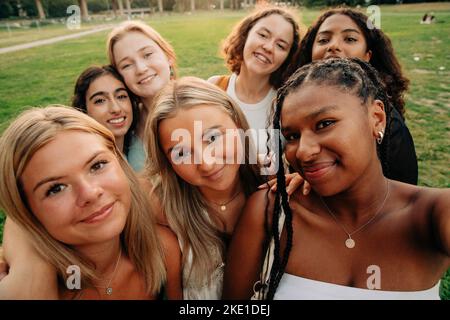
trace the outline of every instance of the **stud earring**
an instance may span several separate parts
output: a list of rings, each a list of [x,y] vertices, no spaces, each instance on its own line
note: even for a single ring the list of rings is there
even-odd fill
[[[378,132],[378,137],[376,139],[377,143],[381,145],[381,144],[383,140],[384,135],[384,131],[382,130]]]

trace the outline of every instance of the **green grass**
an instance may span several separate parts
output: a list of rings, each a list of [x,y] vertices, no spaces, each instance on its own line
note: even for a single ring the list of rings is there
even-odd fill
[[[430,3],[425,4],[381,6],[381,27],[390,37],[406,74],[412,80],[407,99],[406,113],[407,123],[414,138],[419,164],[419,184],[424,186],[443,187],[450,187],[450,176],[448,168],[450,161],[450,129],[449,125],[450,113],[450,64],[450,38],[450,3]],[[0,123],[4,123],[28,106],[56,103],[69,104],[74,83],[80,72],[90,65],[107,63],[105,44],[107,31],[85,37],[4,55],[0,55]],[[197,76],[203,78],[227,72],[222,59],[219,55],[219,45],[230,31],[232,27],[246,12],[227,12],[221,13],[217,12],[200,12],[193,15],[174,14],[156,15],[146,20],[173,44],[178,56],[179,74]],[[32,29],[23,32],[12,39],[5,30],[0,31],[0,47],[60,35],[68,30],[57,26],[42,27],[40,32]],[[319,15],[319,10],[302,10],[300,13],[303,24],[308,25]],[[438,23],[430,25],[418,24],[425,11],[434,11]],[[450,273],[447,273],[447,280],[443,281],[442,296],[450,299]],[[0,216],[0,237],[3,220]],[[417,62],[413,57],[420,57]]]

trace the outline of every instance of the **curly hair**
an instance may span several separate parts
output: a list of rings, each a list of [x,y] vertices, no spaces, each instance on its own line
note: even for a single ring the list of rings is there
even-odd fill
[[[377,145],[379,157],[385,174],[388,170],[387,162],[390,137],[390,123],[392,106],[385,93],[385,88],[376,71],[370,64],[358,59],[330,59],[322,61],[318,61],[304,66],[297,70],[277,92],[276,109],[273,121],[274,128],[280,130],[281,111],[286,97],[306,84],[334,86],[360,98],[365,105],[370,99],[378,99],[384,103],[386,116],[386,125],[384,138],[381,145]],[[274,258],[270,276],[269,288],[266,299],[273,299],[276,290],[286,267],[292,245],[293,230],[292,223],[292,212],[289,206],[284,171],[284,167],[280,165],[277,175],[277,183],[278,187],[276,193],[271,227],[268,233],[269,241],[273,236],[274,242]],[[286,217],[285,221],[287,241],[282,257],[280,259],[280,236],[278,223],[282,208]],[[283,151],[280,140],[279,149],[277,153],[278,160],[281,164]]]
[[[386,91],[393,105],[400,113],[404,119],[405,107],[404,93],[408,90],[409,80],[403,75],[400,64],[395,55],[391,41],[379,28],[368,28],[367,23],[369,19],[365,14],[349,8],[338,8],[328,10],[323,13],[308,30],[306,35],[303,38],[300,44],[300,49],[297,62],[297,68],[312,62],[312,51],[316,36],[321,26],[328,17],[338,14],[347,16],[354,21],[357,26],[361,29],[367,44],[367,50],[371,50],[372,54],[369,63],[377,70],[379,75],[386,85]]]
[[[133,119],[131,126],[124,138],[124,154],[127,155],[131,141],[132,135],[137,125],[139,116],[138,99],[126,86],[122,76],[117,72],[115,68],[110,65],[103,66],[92,66],[83,71],[78,78],[74,88],[74,94],[72,98],[71,106],[87,114],[87,98],[86,96],[90,86],[95,80],[104,75],[110,75],[119,81],[123,83],[131,102],[132,107]]]
[[[294,35],[293,42],[287,57],[280,67],[270,75],[269,83],[277,90],[284,82],[295,70],[295,61],[299,51],[300,35],[300,29],[294,13],[285,8],[265,5],[259,8],[239,22],[223,43],[222,50],[228,69],[232,72],[239,74],[243,60],[243,51],[250,31],[258,21],[269,16],[276,14],[281,16],[292,25]]]

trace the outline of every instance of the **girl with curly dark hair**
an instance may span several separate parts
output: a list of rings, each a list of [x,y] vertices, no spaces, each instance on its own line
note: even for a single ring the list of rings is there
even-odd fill
[[[328,10],[322,14],[310,28],[300,44],[300,51],[297,64],[300,67],[314,61],[336,57],[359,58],[371,64],[377,71],[382,80],[386,85],[386,92],[394,107],[392,111],[390,157],[387,161],[389,170],[384,172],[386,176],[392,179],[417,185],[418,175],[417,159],[413,139],[404,121],[405,107],[404,94],[408,88],[409,80],[403,75],[399,61],[396,57],[390,40],[382,31],[374,26],[366,15],[355,10],[346,8]]]

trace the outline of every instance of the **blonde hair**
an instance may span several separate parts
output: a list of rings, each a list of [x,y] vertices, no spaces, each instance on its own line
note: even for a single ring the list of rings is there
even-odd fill
[[[131,193],[131,206],[121,238],[124,250],[139,273],[143,276],[147,293],[156,294],[161,288],[166,278],[165,266],[162,247],[156,236],[156,224],[149,209],[147,197],[141,190],[138,180],[115,144],[113,134],[90,117],[78,111],[68,107],[55,105],[44,108],[32,108],[19,115],[17,119],[13,121],[0,138],[0,182],[0,206],[10,218],[20,225],[30,236],[40,254],[48,260],[57,270],[61,281],[67,276],[66,269],[69,265],[78,265],[82,272],[84,285],[92,286],[93,280],[100,278],[92,262],[71,247],[53,238],[30,210],[21,183],[21,175],[32,157],[37,151],[51,141],[61,132],[72,130],[96,134],[102,138],[106,147],[115,154],[129,182]]]
[[[173,78],[176,78],[176,68],[177,70],[176,61],[176,55],[174,50],[170,43],[166,40],[154,29],[148,25],[143,22],[139,21],[125,21],[118,26],[112,30],[108,36],[107,43],[107,51],[110,63],[113,66],[117,69],[116,61],[114,55],[114,47],[118,41],[122,39],[124,36],[130,32],[139,32],[145,35],[155,42],[161,49],[165,54],[170,61],[173,73]]]
[[[199,284],[206,278],[204,274],[211,274],[224,257],[224,244],[219,230],[206,213],[207,209],[206,203],[199,190],[185,181],[176,174],[168,160],[159,142],[158,133],[159,125],[163,120],[171,117],[180,110],[187,109],[202,105],[220,108],[228,114],[237,126],[245,131],[249,128],[248,124],[242,112],[225,92],[216,86],[205,81],[194,77],[185,77],[178,80],[171,81],[155,98],[145,128],[146,145],[149,155],[144,172],[148,179],[153,179],[156,194],[158,195],[170,226],[177,235],[183,246],[184,257],[183,262],[184,269],[186,265],[187,248],[192,248],[192,266],[188,274],[189,281]],[[260,181],[257,166],[248,164],[249,153],[254,149],[246,148],[246,164],[240,165],[240,179],[245,182],[244,189],[247,196],[255,190]]]

